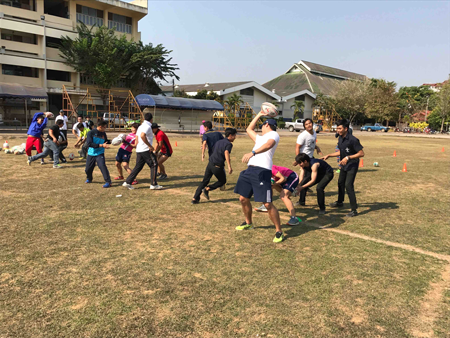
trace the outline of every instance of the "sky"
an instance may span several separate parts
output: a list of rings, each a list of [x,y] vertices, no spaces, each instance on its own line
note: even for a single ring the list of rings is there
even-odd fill
[[[440,82],[447,79],[450,73],[450,1],[433,2],[391,1],[355,2],[256,1],[149,1],[149,14],[138,23],[143,43],[162,44],[172,52],[173,62],[178,65],[179,84],[187,84],[244,81],[255,81],[262,84],[284,73],[295,63],[304,60],[395,82],[398,87]]]

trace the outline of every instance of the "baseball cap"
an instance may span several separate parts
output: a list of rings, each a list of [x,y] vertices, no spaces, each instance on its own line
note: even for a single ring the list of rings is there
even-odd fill
[[[264,121],[263,125],[267,124],[275,126],[277,126],[277,123],[275,119],[268,119]]]

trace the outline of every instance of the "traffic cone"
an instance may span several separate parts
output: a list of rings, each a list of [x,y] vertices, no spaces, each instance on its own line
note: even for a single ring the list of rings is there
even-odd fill
[[[394,157],[398,156],[396,155],[396,151],[394,149],[393,157]]]
[[[175,143],[176,148],[178,145],[177,144],[177,140]]]
[[[444,152],[445,150],[443,146],[441,152]]]
[[[405,162],[403,166],[402,172],[407,172],[407,166]]]
[[[364,167],[363,159],[361,158],[359,163],[359,167]]]

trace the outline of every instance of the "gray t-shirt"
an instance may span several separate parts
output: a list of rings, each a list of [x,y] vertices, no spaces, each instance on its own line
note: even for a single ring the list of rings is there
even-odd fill
[[[308,155],[311,159],[314,155],[314,152],[316,144],[317,135],[315,131],[311,134],[307,131],[305,130],[299,135],[297,139],[297,144],[301,145],[300,149],[300,153],[304,153]]]

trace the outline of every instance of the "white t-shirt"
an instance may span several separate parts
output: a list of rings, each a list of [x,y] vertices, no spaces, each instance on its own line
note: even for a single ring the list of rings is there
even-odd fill
[[[152,124],[145,120],[137,130],[136,135],[137,140],[138,140],[136,148],[136,152],[139,153],[149,151],[149,148],[140,137],[141,133],[145,133],[148,141],[152,146],[153,139]]]
[[[67,127],[68,117],[64,115],[63,116],[59,115],[55,118],[55,122],[59,120],[63,120],[63,127],[59,128],[62,130],[67,130]]]
[[[315,131],[314,130],[312,135],[307,131],[305,130],[299,135],[297,139],[297,144],[301,145],[300,149],[300,153],[304,153],[308,155],[311,159],[314,155],[314,152],[316,144],[317,135]]]
[[[256,150],[258,149],[272,139],[275,140],[275,145],[269,150],[263,153],[256,154],[249,160],[248,165],[264,168],[272,171],[273,162],[273,158],[274,154],[279,142],[280,138],[277,132],[272,131],[262,135],[257,135],[254,148],[251,150]]]
[[[75,130],[77,134],[77,136],[80,136],[80,131],[77,126],[79,122],[76,122],[73,126],[73,130]],[[87,124],[84,122],[82,122],[82,123],[85,129],[86,127],[87,129]]]

